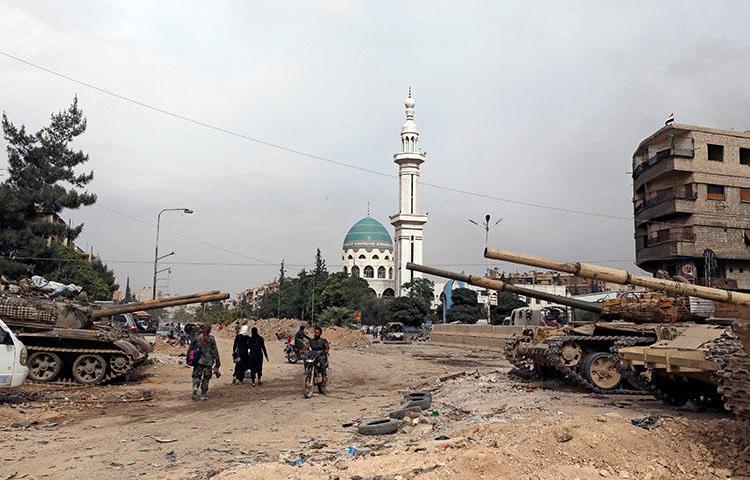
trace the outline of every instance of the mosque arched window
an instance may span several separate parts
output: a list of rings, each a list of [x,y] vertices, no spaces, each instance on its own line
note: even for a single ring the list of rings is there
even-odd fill
[[[351,271],[351,275],[354,277],[359,277],[360,271],[358,266],[352,266]]]
[[[387,254],[384,258],[384,260],[388,261],[389,259],[390,261],[390,258]]]
[[[365,260],[366,258],[367,257],[363,254],[360,254],[358,258],[362,260]]]
[[[343,268],[343,272],[346,274],[348,274],[348,270],[347,266],[344,266]]]
[[[391,279],[393,278],[393,267],[390,267],[388,271],[388,278]]]
[[[395,293],[393,289],[389,288],[388,288],[383,291],[382,296],[383,297],[387,298],[391,298],[395,296]]]
[[[364,278],[374,278],[374,271],[373,267],[368,265],[364,269]]]
[[[386,277],[386,272],[385,267],[381,266],[380,266],[377,271],[377,278],[381,279],[385,279]]]
[[[379,256],[376,254],[372,256],[372,259],[375,260],[379,260]]]
[[[353,256],[352,255],[348,255],[348,260],[353,260]]]

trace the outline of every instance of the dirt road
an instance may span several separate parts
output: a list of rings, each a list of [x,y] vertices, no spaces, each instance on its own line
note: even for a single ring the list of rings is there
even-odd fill
[[[267,338],[271,362],[266,364],[264,386],[230,385],[230,338],[218,336],[225,366],[223,378],[212,380],[210,401],[190,401],[190,370],[164,348],[154,354],[155,364],[139,382],[86,389],[25,386],[20,396],[8,396],[1,405],[0,478],[90,478],[351,479],[540,478],[548,479],[601,478],[725,478],[741,468],[744,460],[740,451],[748,437],[730,417],[716,413],[692,413],[666,409],[648,397],[594,397],[555,385],[525,382],[506,375],[508,365],[492,354],[424,345],[381,345],[332,351],[330,395],[302,399],[301,366],[283,363],[280,343]],[[411,420],[397,434],[381,437],[361,437],[349,423],[389,412],[398,404],[403,390],[433,389],[435,413]],[[661,425],[651,430],[635,427],[630,420],[650,415],[662,415]],[[440,382],[441,375],[466,372],[462,376]]]

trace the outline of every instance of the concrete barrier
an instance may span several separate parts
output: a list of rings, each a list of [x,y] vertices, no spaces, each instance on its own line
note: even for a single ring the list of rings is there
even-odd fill
[[[480,349],[503,351],[506,339],[510,338],[513,334],[522,332],[524,327],[516,326],[472,325],[460,324],[439,324],[433,325],[430,337],[430,343],[439,345],[456,346],[461,346],[469,348],[482,348]]]

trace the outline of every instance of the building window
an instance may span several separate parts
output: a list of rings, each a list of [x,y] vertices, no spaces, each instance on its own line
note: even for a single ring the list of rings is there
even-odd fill
[[[360,271],[358,266],[353,266],[351,269],[351,275],[354,277],[359,277]]]
[[[747,203],[750,202],[750,188],[741,188],[740,190],[740,194],[741,202]]]
[[[353,256],[352,255],[348,255],[348,260],[353,260]]]
[[[365,260],[366,258],[367,257],[363,254],[360,254],[358,258],[362,260]]]
[[[348,274],[348,270],[347,266],[344,266],[343,268],[343,272],[346,274]]]
[[[389,279],[393,279],[393,269],[391,266],[388,271],[388,277]]]
[[[387,254],[384,258],[384,260],[388,261],[389,259],[390,261],[390,258]]]
[[[385,279],[386,277],[386,272],[385,267],[381,266],[380,266],[377,271],[377,278],[381,279]]]
[[[739,150],[739,160],[740,164],[745,165],[750,165],[750,148],[744,148],[740,147]]]
[[[379,260],[379,256],[377,255],[373,255],[372,258],[374,260]]]
[[[739,273],[741,274],[744,273],[744,268],[740,267],[739,269]]]
[[[724,149],[723,145],[707,144],[707,148],[708,160],[712,161],[716,161],[723,162],[724,160]]]
[[[389,288],[388,288],[383,291],[382,297],[389,298],[391,298],[395,296],[395,293],[393,289]]]
[[[725,189],[723,185],[717,185],[707,184],[707,198],[711,200],[716,200],[725,201]]]
[[[364,277],[367,278],[373,278],[374,276],[374,271],[373,267],[368,265],[364,269]]]

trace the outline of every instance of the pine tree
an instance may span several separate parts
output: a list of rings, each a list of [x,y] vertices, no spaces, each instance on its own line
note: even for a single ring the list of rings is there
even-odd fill
[[[325,261],[322,257],[321,251],[319,248],[316,250],[315,263],[315,268],[313,273],[314,279],[315,277],[316,282],[323,280],[327,277],[328,273],[326,266]]]
[[[279,285],[283,284],[286,279],[285,262],[283,258],[280,265],[279,280]]]
[[[65,209],[75,209],[95,203],[97,196],[84,190],[93,178],[93,172],[77,173],[76,168],[88,161],[88,154],[70,147],[70,143],[85,131],[87,123],[76,97],[69,108],[51,116],[50,124],[32,134],[26,132],[25,126],[16,127],[3,112],[2,129],[7,142],[8,166],[8,177],[0,186],[0,270],[8,275],[16,277],[28,272],[29,266],[24,264],[23,257],[36,257],[46,250],[50,239],[58,238],[72,241],[82,232],[83,224],[70,227],[61,222],[49,221]],[[21,256],[21,261],[12,260]]]
[[[126,302],[130,302],[132,301],[130,285],[129,280],[129,275],[126,280],[126,286],[124,300]]]

